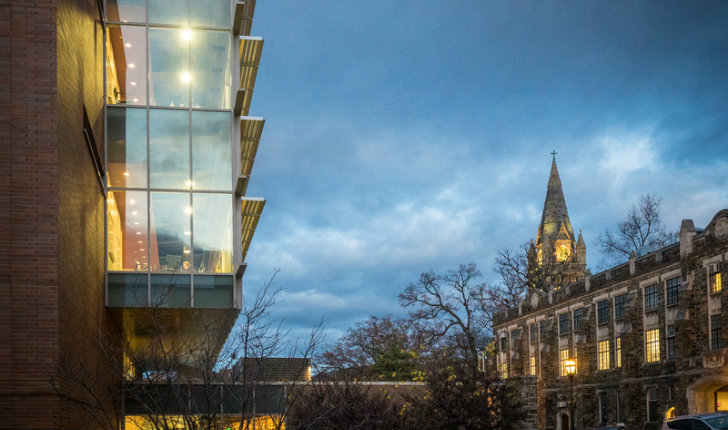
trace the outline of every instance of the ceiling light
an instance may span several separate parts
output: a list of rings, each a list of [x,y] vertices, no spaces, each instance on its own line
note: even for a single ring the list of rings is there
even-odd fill
[[[192,31],[189,29],[183,29],[180,34],[181,37],[185,42],[189,42],[191,40],[192,36]]]
[[[191,81],[191,77],[190,73],[186,72],[183,72],[180,78],[183,82],[188,83]]]
[[[187,214],[191,214],[192,212],[192,207],[186,207],[185,209],[185,213]]]
[[[133,82],[130,82],[131,87],[132,86],[136,86],[136,82],[135,81],[131,81]]]
[[[125,43],[125,47],[130,48],[132,46],[131,43],[127,43],[129,42]]]
[[[126,172],[123,172],[123,175],[127,177],[131,175],[130,174],[128,171],[124,171]]]
[[[133,63],[129,63],[128,66],[128,68],[133,69],[135,68],[135,64]]]
[[[130,199],[129,201],[130,205],[134,205],[135,204],[135,200],[134,199]]]

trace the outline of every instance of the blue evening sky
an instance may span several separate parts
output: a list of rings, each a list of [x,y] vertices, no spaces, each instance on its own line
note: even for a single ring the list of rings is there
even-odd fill
[[[286,288],[274,315],[285,317],[285,325],[302,336],[324,315],[328,342],[333,342],[346,328],[370,315],[404,315],[396,295],[425,270],[443,272],[467,261],[477,263],[490,283],[498,281],[492,270],[497,250],[516,247],[535,237],[545,197],[552,150],[555,150],[573,230],[583,230],[589,267],[598,267],[601,257],[593,240],[605,227],[613,227],[642,193],[662,195],[664,221],[675,231],[684,217],[703,228],[717,211],[728,206],[728,1],[654,1],[336,0],[258,0],[252,34],[266,39],[250,114],[267,119],[247,195],[268,199],[247,257],[244,291],[250,295],[279,267],[278,285]]]

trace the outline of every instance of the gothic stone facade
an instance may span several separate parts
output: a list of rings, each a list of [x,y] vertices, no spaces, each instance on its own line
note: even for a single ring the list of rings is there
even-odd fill
[[[728,293],[724,282],[728,273],[728,209],[718,212],[704,230],[697,232],[691,220],[683,220],[680,232],[679,242],[639,257],[633,255],[628,262],[595,275],[589,273],[581,280],[548,293],[533,292],[518,307],[498,316],[494,326],[497,348],[497,366],[504,376],[521,381],[531,400],[525,426],[531,428],[568,429],[570,392],[569,380],[562,368],[564,359],[573,358],[577,361],[577,372],[573,381],[576,429],[624,422],[627,428],[658,429],[668,416],[728,409]]]

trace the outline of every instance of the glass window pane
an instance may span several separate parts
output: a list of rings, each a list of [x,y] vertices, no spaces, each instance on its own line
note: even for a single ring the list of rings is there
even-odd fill
[[[182,25],[189,25],[188,0],[149,0],[149,22],[152,23]],[[199,2],[204,4],[205,2]]]
[[[192,142],[193,178],[193,188],[204,190],[219,190],[232,191],[232,169],[231,162],[232,158],[231,133],[231,114],[227,112],[211,112],[193,111],[191,126]]]
[[[147,209],[147,193],[143,191],[109,191],[107,199],[107,233],[108,253],[107,258],[109,271],[146,271],[148,266]]]
[[[150,180],[152,188],[181,189],[189,189],[191,184],[190,180],[188,119],[189,115],[188,111],[172,110],[158,110],[154,109],[149,111],[150,157]]]
[[[218,273],[232,273],[232,194],[194,194],[194,260],[193,260],[195,272]]]
[[[191,307],[191,279],[190,275],[177,274],[161,275],[151,274],[151,306],[178,308]]]
[[[146,105],[146,28],[141,26],[109,25],[107,39],[106,82],[107,104],[123,104]]]
[[[106,19],[110,21],[133,22],[146,22],[146,0],[108,0],[107,3]]]
[[[189,45],[192,38],[192,31],[188,29],[158,29],[151,28],[149,32],[150,78],[150,105],[170,107],[189,107],[189,84],[195,77],[191,74],[189,64]]]
[[[191,2],[190,6],[191,26],[218,28],[225,29],[231,27],[230,12],[231,1],[227,0],[208,0],[204,2],[199,2],[195,1]]]
[[[192,210],[190,206],[190,195],[186,193],[174,193],[152,192],[151,197],[151,210],[150,214],[151,222],[150,236],[151,266],[151,271],[176,272],[190,270],[191,254],[190,240],[191,238],[190,221]]]
[[[108,157],[108,183],[111,187],[134,188],[145,188],[147,181],[146,109],[131,109],[107,107],[107,129],[108,137],[107,141]]]
[[[146,274],[138,274],[108,273],[108,306],[113,307],[146,307],[148,299],[148,286]]]
[[[205,276],[196,275],[194,279],[194,303],[196,308],[231,308],[233,305],[233,276]]]
[[[192,46],[191,53],[191,64],[192,106],[198,108],[207,108],[230,109],[231,85],[231,70],[230,63],[231,41],[229,32],[213,31],[194,31],[190,42]]]

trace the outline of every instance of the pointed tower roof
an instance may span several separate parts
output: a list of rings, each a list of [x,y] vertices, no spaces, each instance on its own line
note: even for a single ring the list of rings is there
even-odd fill
[[[577,249],[585,249],[586,247],[585,243],[582,236],[581,230],[580,229],[576,246]]]
[[[552,152],[553,158],[541,222],[538,229],[537,238],[537,243],[543,243],[544,236],[548,236],[550,243],[553,243],[562,227],[566,230],[570,238],[574,237],[573,231],[568,214],[561,183],[555,158],[556,153]]]

